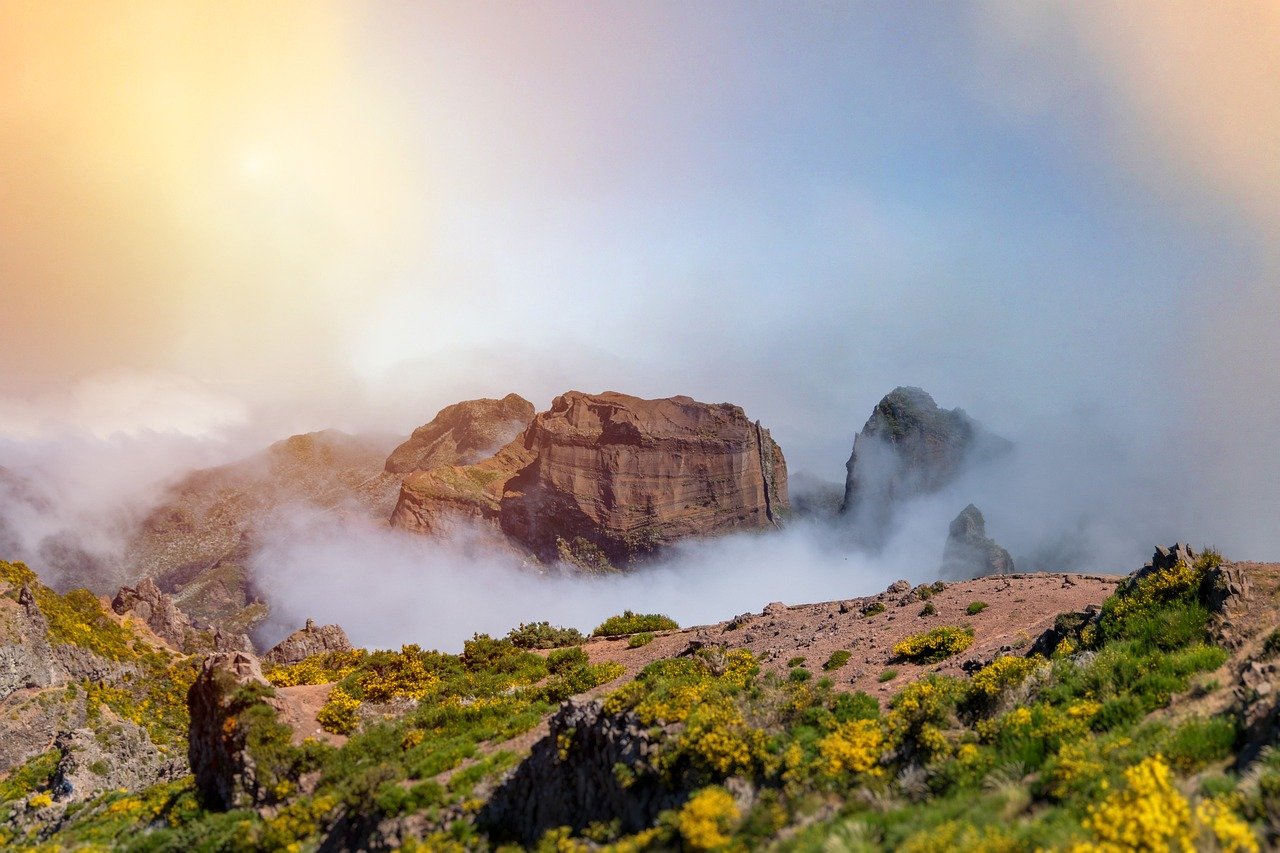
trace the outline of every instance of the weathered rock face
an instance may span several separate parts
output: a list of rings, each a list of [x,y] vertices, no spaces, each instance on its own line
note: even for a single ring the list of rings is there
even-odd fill
[[[150,578],[145,578],[135,587],[122,587],[113,600],[112,609],[118,614],[133,613],[142,621],[161,639],[177,650],[184,650],[196,632],[187,616],[181,612],[171,598],[162,592]]]
[[[353,648],[344,630],[338,625],[315,626],[312,620],[308,619],[305,627],[293,633],[271,649],[263,657],[263,661],[276,664],[291,664],[299,662],[312,655],[340,651],[349,651]]]
[[[867,547],[880,548],[891,534],[895,506],[913,497],[933,493],[952,483],[967,463],[995,456],[1012,448],[1008,441],[988,433],[960,409],[941,410],[930,395],[919,388],[899,387],[882,399],[854,441],[853,451],[848,463],[844,499],[839,512],[848,517],[858,540]]]
[[[55,738],[54,746],[61,755],[50,786],[56,800],[75,802],[89,799],[97,793],[109,789],[137,790],[187,775],[186,761],[166,757],[152,742],[143,727],[112,713],[111,725],[114,736],[105,745],[97,733],[85,727],[61,733]]]
[[[188,692],[190,723],[188,758],[200,799],[210,808],[223,810],[255,806],[272,800],[268,774],[262,773],[249,745],[249,736],[255,725],[263,725],[253,715],[266,713],[265,725],[275,725],[274,708],[265,697],[271,693],[257,659],[248,653],[233,652],[210,655],[203,663],[201,672]]]
[[[701,404],[687,397],[646,400],[612,392],[596,395],[570,392],[556,398],[549,411],[537,415],[521,435],[489,459],[475,465],[440,468],[407,476],[391,524],[424,533],[449,533],[462,522],[494,523],[510,538],[543,560],[554,560],[567,550],[599,551],[619,565],[649,554],[680,538],[775,526],[789,514],[785,459],[766,429],[749,421],[738,406]]]
[[[534,845],[547,829],[569,825],[576,833],[592,822],[618,820],[623,833],[633,833],[650,825],[660,811],[681,805],[690,792],[668,788],[651,763],[662,735],[650,732],[634,714],[606,715],[599,700],[581,703],[567,701],[550,721],[550,733],[535,744],[530,754],[492,795],[478,816],[478,822],[487,828],[495,840]],[[625,786],[614,769],[619,764],[630,770],[631,778]]]
[[[429,423],[414,430],[410,438],[394,450],[386,460],[385,469],[388,473],[402,474],[452,465],[470,465],[489,457],[511,441],[524,430],[535,415],[535,409],[530,402],[515,394],[509,394],[500,400],[488,399],[469,400],[451,405],[440,411]]]
[[[984,517],[976,506],[969,504],[950,524],[949,535],[945,546],[941,571],[943,578],[966,579],[992,574],[1011,574],[1014,570],[1014,562],[1007,551],[986,535]]]

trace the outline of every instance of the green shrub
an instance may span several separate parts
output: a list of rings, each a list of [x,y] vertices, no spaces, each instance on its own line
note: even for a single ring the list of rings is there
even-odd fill
[[[790,668],[802,666],[807,662],[804,656],[794,656],[788,660],[787,665]]]
[[[679,628],[679,624],[668,616],[660,614],[637,614],[630,610],[624,610],[623,614],[611,617],[599,625],[593,632],[593,636],[616,636],[634,634],[642,632],[649,632],[670,630]]]
[[[968,615],[976,615],[980,613],[988,607],[987,603],[976,599],[967,606],[966,611]]]
[[[1237,737],[1237,728],[1234,721],[1224,716],[1207,717],[1192,717],[1181,724],[1175,731],[1165,749],[1165,757],[1182,772],[1190,773],[1200,769],[1212,762],[1224,759],[1230,754]]]
[[[921,617],[931,616],[936,614],[936,607],[931,601],[927,601],[921,609],[918,615]]]
[[[846,650],[838,650],[833,653],[822,667],[824,671],[832,671],[841,668],[848,662],[851,657],[852,653]]]
[[[954,626],[942,626],[923,633],[912,635],[894,645],[893,650],[898,659],[919,664],[935,663],[962,652],[972,644],[974,636],[973,628]]]
[[[877,680],[881,683],[885,683],[896,678],[898,674],[898,670],[890,668],[883,670],[879,675]]]
[[[880,602],[874,602],[864,608],[863,608],[861,612],[864,617],[869,617],[883,613],[886,609],[885,605]]]
[[[560,649],[551,652],[546,659],[548,671],[553,675],[559,675],[575,668],[586,666],[589,662],[588,656],[584,650],[577,646],[568,648]]]
[[[628,641],[628,647],[633,649],[642,647],[652,642],[655,636],[652,632],[647,631],[631,635]]]
[[[548,621],[530,623],[522,623],[508,633],[506,639],[516,647],[523,649],[547,649],[578,645],[586,641],[584,635],[575,628],[552,626]]]
[[[791,670],[788,677],[789,681],[797,683],[808,681],[812,678],[812,673],[807,669],[803,667],[796,667]]]

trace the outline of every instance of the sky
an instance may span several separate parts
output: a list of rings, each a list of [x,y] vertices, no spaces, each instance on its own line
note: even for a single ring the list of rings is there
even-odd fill
[[[0,465],[61,444],[201,446],[198,457],[145,453],[157,478],[168,460],[218,460],[290,433],[327,427],[406,433],[454,400],[519,392],[540,408],[568,388],[736,402],[774,431],[793,470],[839,481],[854,435],[878,399],[896,385],[918,385],[1028,448],[1013,489],[987,484],[988,519],[1009,534],[1102,510],[1137,555],[1157,536],[1184,535],[1255,557],[1280,557],[1280,535],[1270,525],[1280,493],[1280,386],[1274,321],[1280,314],[1280,12],[1275,3],[378,3],[0,2]]]

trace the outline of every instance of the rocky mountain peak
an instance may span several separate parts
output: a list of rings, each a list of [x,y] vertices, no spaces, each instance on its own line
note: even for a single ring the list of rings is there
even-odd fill
[[[498,453],[480,463],[412,474],[405,480],[391,524],[421,533],[445,534],[461,519],[499,529],[509,540],[543,560],[567,559],[596,566],[629,563],[681,538],[773,526],[789,514],[785,459],[766,428],[748,420],[740,407],[728,403],[706,404],[685,396],[648,400],[616,392],[593,394],[570,391],[555,397],[549,410],[537,415],[524,431]]]
[[[969,578],[995,574],[1008,574],[1014,572],[1014,563],[1008,552],[987,536],[983,514],[975,505],[969,503],[951,523],[943,557],[941,576],[947,578]]]
[[[498,400],[486,398],[459,402],[442,409],[430,422],[414,430],[410,438],[396,448],[386,459],[385,472],[401,474],[449,465],[466,465],[476,463],[491,455],[518,435],[535,416],[533,404],[513,392]]]
[[[846,469],[845,496],[839,512],[849,518],[857,539],[866,546],[879,549],[891,534],[895,506],[916,496],[938,492],[955,480],[966,464],[998,455],[1012,447],[1011,442],[990,433],[960,409],[941,409],[928,393],[917,387],[898,387],[881,399],[857,436]]]

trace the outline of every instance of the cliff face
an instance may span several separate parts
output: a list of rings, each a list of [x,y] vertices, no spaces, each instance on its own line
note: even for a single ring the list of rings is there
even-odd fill
[[[446,533],[462,520],[494,523],[511,539],[545,561],[577,551],[599,552],[616,564],[623,564],[683,538],[774,526],[789,514],[785,459],[766,429],[748,420],[739,406],[702,404],[687,397],[647,400],[611,392],[595,395],[571,391],[554,399],[551,409],[538,415],[519,437],[489,459],[475,465],[443,468],[406,477],[391,524],[417,532]]]
[[[840,512],[848,518],[860,543],[876,549],[884,544],[891,532],[895,506],[913,497],[937,492],[955,480],[966,463],[1004,453],[1013,446],[1006,440],[987,432],[961,409],[941,410],[929,394],[918,388],[901,387],[882,398],[857,436],[848,462],[844,498]]]

